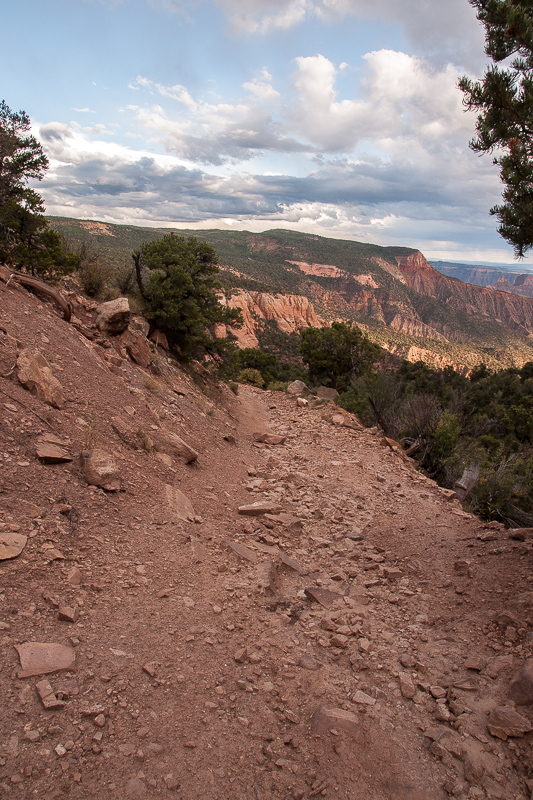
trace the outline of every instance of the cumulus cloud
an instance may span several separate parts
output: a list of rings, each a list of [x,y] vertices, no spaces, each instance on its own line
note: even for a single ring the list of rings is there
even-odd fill
[[[244,94],[234,102],[210,103],[195,97],[182,85],[164,86],[139,75],[132,88],[158,98],[158,102],[131,107],[138,121],[168,152],[190,161],[216,165],[245,161],[271,153],[339,154],[352,152],[365,141],[395,159],[407,150],[418,158],[425,152],[441,155],[443,148],[464,147],[473,132],[474,117],[464,113],[461,93],[457,90],[458,71],[449,64],[439,69],[421,58],[390,50],[380,50],[365,55],[363,77],[356,97],[340,97],[336,85],[339,69],[323,55],[296,58],[296,68],[283,94],[274,87],[272,77],[268,71],[243,84]]]
[[[337,80],[340,68],[322,55],[297,58],[287,85],[278,86],[266,69],[243,84],[241,96],[233,101],[208,102],[180,84],[165,86],[141,75],[132,85],[137,103],[122,108],[122,120],[131,123],[127,134],[138,149],[113,141],[114,130],[101,125],[51,123],[41,126],[39,135],[52,166],[40,187],[49,213],[151,224],[190,226],[226,225],[254,229],[282,226],[386,244],[408,244],[435,251],[435,239],[471,237],[473,231],[482,231],[489,242],[496,237],[486,210],[499,199],[499,179],[489,160],[474,158],[466,146],[476,120],[464,112],[456,85],[458,72],[449,65],[438,67],[423,59],[387,49],[365,54],[361,81],[350,96],[341,96]],[[267,159],[283,160],[283,169],[265,169]]]

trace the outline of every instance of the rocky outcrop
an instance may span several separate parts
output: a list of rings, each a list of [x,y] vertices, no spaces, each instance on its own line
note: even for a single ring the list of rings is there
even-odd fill
[[[282,332],[288,334],[300,331],[308,327],[323,327],[326,323],[317,316],[313,306],[306,296],[296,295],[272,294],[241,290],[228,298],[224,296],[220,298],[221,304],[230,308],[237,308],[241,310],[244,322],[241,329],[229,329],[236,335],[239,347],[257,347],[259,343],[255,333],[263,320],[273,321]],[[218,326],[217,335],[221,337],[227,334],[226,326]]]
[[[453,308],[493,320],[513,328],[533,333],[533,299],[517,296],[487,288],[462,283],[444,276],[432,267],[418,250],[410,256],[397,256],[398,264],[408,286],[423,295],[434,297]]]
[[[419,319],[405,318],[398,314],[392,320],[388,326],[393,329],[404,334],[425,338],[435,339],[441,341],[447,341],[446,337],[433,328],[423,323]]]

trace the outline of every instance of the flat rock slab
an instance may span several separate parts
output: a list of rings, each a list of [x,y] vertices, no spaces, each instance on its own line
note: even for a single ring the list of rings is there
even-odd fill
[[[281,563],[301,575],[307,575],[309,572],[309,570],[298,562],[283,553],[280,553],[280,559]]]
[[[321,706],[316,709],[311,720],[311,726],[314,732],[321,734],[327,733],[332,729],[341,730],[349,734],[357,741],[362,743],[364,739],[363,731],[358,717],[355,713],[334,707]]]
[[[46,464],[64,463],[71,462],[73,459],[71,455],[62,447],[56,444],[43,442],[37,444],[36,449],[37,458],[41,461]]]
[[[176,487],[169,485],[165,485],[165,497],[168,504],[176,518],[183,521],[192,521],[195,517],[195,511],[191,501],[189,499],[181,490]]]
[[[58,671],[69,669],[75,664],[76,655],[74,649],[57,643],[47,643],[27,642],[14,646],[19,655],[22,670],[18,674],[18,678],[22,678],[52,673]]]
[[[487,726],[489,733],[498,738],[505,740],[509,737],[521,737],[533,730],[533,725],[523,716],[510,708],[501,706],[495,708],[491,714],[488,721]]]
[[[282,509],[280,505],[270,502],[258,502],[238,507],[238,513],[243,515],[252,516],[259,516],[265,514],[274,514],[279,513]]]
[[[343,596],[338,593],[319,587],[309,587],[304,590],[306,597],[312,601],[317,602],[325,608],[330,608],[334,605],[336,601],[343,599]]]
[[[23,550],[27,542],[27,536],[15,532],[7,531],[2,531],[0,534],[0,561],[18,557]]]
[[[257,556],[255,552],[249,548],[239,543],[230,540],[226,540],[226,545],[238,555],[243,558],[253,563],[257,563]]]
[[[280,513],[282,514],[269,514],[265,516],[268,520],[281,525],[290,532],[294,533],[301,532],[302,528],[302,520],[295,516],[288,514]]]
[[[253,438],[256,442],[265,443],[271,445],[280,445],[284,444],[288,437],[287,436],[283,436],[265,433],[253,433]]]

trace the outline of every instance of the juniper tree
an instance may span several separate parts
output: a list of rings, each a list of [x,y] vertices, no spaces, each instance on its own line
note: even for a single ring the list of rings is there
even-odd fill
[[[481,153],[496,153],[494,163],[500,167],[500,176],[504,186],[503,195],[504,203],[495,206],[489,211],[499,219],[499,233],[513,245],[516,257],[521,257],[533,247],[533,7],[530,0],[469,0],[486,30],[486,54],[495,62],[485,73],[482,81],[474,82],[466,77],[461,78],[459,85],[464,94],[464,104],[468,109],[480,112],[476,124],[476,136],[470,143],[471,150]],[[503,67],[497,66],[511,57],[512,61]]]
[[[199,356],[207,352],[214,354],[220,351],[224,340],[217,340],[212,329],[218,323],[235,326],[240,324],[242,318],[239,309],[230,309],[220,304],[217,294],[218,285],[216,278],[218,271],[216,251],[211,246],[193,237],[185,238],[172,233],[158,240],[153,240],[142,245],[140,249],[132,254],[135,265],[138,284],[145,306],[145,315],[155,326],[163,329],[172,342],[184,356]]]

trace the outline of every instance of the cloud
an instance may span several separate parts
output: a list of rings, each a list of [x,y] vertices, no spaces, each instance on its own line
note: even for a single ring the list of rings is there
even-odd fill
[[[457,85],[458,71],[448,64],[440,67],[421,58],[390,50],[379,50],[364,55],[359,85],[342,95],[337,81],[341,68],[322,55],[297,58],[285,85],[278,85],[266,68],[242,84],[239,98],[210,103],[181,84],[167,86],[140,75],[134,83],[136,104],[121,107],[126,133],[122,145],[111,128],[54,122],[41,126],[39,135],[52,165],[40,187],[49,213],[132,223],[208,227],[226,225],[258,230],[278,226],[385,244],[417,245],[434,253],[437,241],[483,239],[498,243],[488,210],[499,198],[499,181],[490,159],[475,158],[466,145],[475,127],[475,116],[464,113]]]
[[[370,3],[366,0],[246,0],[215,0],[225,10],[234,29],[245,32],[266,34],[277,28],[288,28],[302,23],[307,19],[316,17],[325,22],[333,22],[348,16],[356,16],[372,20],[378,19],[386,23],[395,24],[402,26],[407,44],[418,53],[437,57],[441,62],[448,60],[464,68],[479,69],[483,64],[484,28],[478,21],[474,10],[467,0],[448,0],[444,3],[440,0],[401,0],[374,0]]]
[[[272,77],[267,70],[243,85],[244,94],[233,102],[210,103],[193,96],[184,85],[166,86],[139,75],[133,87],[153,97],[157,96],[159,102],[131,107],[139,124],[170,153],[188,161],[219,166],[262,157],[266,154],[349,154],[363,146],[378,150],[393,159],[408,151],[418,158],[433,152],[437,157],[451,148],[463,148],[474,131],[475,116],[465,114],[457,84],[459,72],[450,65],[438,68],[421,58],[390,50],[380,50],[364,55],[362,79],[357,97],[340,97],[336,85],[339,69],[323,55],[295,58],[296,68],[283,94],[274,86]]]
[[[184,86],[176,85],[168,87],[139,76],[134,87],[146,89],[151,93],[178,103],[178,109],[174,106],[170,112],[166,111],[160,103],[140,108],[136,113],[136,119],[156,138],[161,141],[166,151],[186,160],[215,165],[248,160],[266,151],[297,152],[307,148],[294,137],[288,135],[283,124],[276,116],[281,104],[280,94],[273,88],[271,75],[264,69],[261,75],[243,84],[246,94],[233,103],[226,102],[215,104],[194,98]]]

